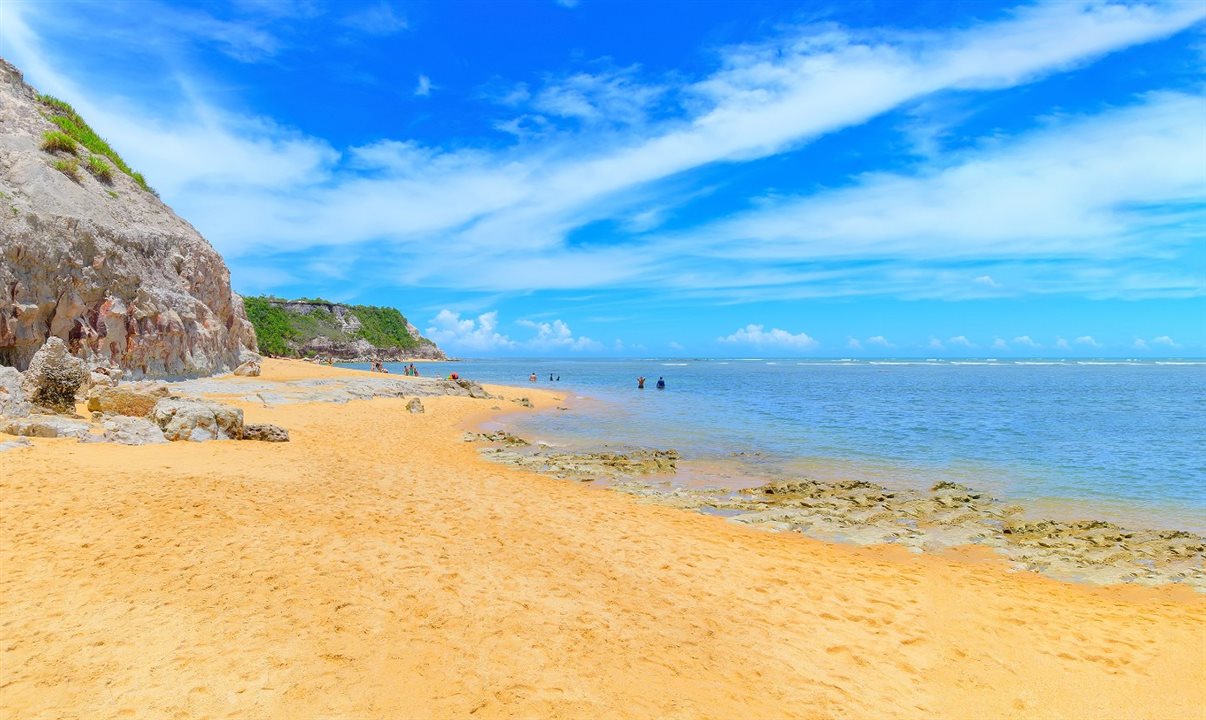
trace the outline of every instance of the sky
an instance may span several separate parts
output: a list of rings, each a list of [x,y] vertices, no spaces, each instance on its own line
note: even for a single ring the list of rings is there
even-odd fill
[[[68,101],[227,259],[237,292],[395,306],[446,351],[460,356],[1195,357],[1206,356],[1206,2],[878,2],[507,0],[216,0],[212,2],[5,0],[0,5],[0,55],[17,65],[34,87]]]

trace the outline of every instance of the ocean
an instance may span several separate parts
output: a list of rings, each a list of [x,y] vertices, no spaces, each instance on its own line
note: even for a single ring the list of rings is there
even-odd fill
[[[566,411],[508,414],[496,424],[531,440],[575,450],[639,447],[677,449],[683,458],[675,483],[741,487],[789,477],[868,479],[890,487],[927,487],[940,480],[957,481],[1019,503],[1034,517],[1107,519],[1135,526],[1206,531],[1206,360],[888,360],[726,359],[484,359],[419,365],[423,375],[458,374],[482,382],[549,389],[564,393]],[[637,390],[636,377],[646,376],[646,390]],[[658,377],[665,377],[667,390],[654,389]]]

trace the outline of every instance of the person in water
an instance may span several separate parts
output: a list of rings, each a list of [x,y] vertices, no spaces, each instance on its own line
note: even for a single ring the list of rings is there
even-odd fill
[[[646,378],[641,376],[637,378],[637,385],[638,389],[644,389],[645,382]]]
[[[660,390],[664,390],[666,388],[666,384],[663,377],[659,377],[659,380],[657,381],[656,388]]]
[[[537,377],[536,373],[532,372],[529,378],[530,383],[531,382],[537,382]]]

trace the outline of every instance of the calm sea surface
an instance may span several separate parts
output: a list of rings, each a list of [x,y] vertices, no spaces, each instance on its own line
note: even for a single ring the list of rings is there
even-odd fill
[[[774,359],[642,360],[492,359],[420,364],[423,375],[445,375],[450,371],[484,382],[562,391],[568,411],[507,416],[500,424],[527,438],[576,449],[635,446],[678,449],[685,460],[679,483],[748,486],[776,477],[861,477],[892,486],[927,486],[941,479],[956,480],[1022,502],[1034,516],[1102,518],[1206,532],[1206,360],[1158,361],[917,361],[913,360],[833,361]],[[653,389],[659,375],[668,383],[665,392]],[[636,390],[637,375],[647,377],[646,390]],[[527,381],[533,371],[540,381]]]

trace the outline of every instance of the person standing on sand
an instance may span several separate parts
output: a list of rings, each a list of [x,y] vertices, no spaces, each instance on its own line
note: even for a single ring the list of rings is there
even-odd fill
[[[644,389],[645,379],[642,375],[637,378],[637,385],[638,389]]]

